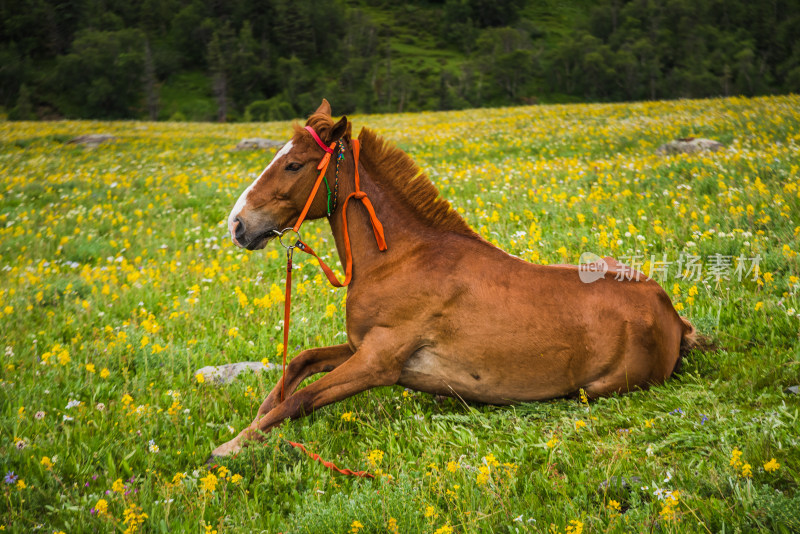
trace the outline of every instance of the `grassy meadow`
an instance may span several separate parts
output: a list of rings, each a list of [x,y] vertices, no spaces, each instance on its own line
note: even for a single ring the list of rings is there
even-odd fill
[[[235,458],[205,464],[210,451],[249,423],[280,374],[248,374],[221,388],[193,373],[201,366],[248,360],[279,362],[285,258],[277,242],[254,254],[236,249],[227,237],[225,219],[239,194],[272,158],[271,152],[231,150],[242,137],[289,138],[290,123],[226,124],[111,122],[0,122],[0,349],[4,353],[0,373],[0,529],[9,532],[230,532],[385,533],[540,532],[552,534],[610,532],[800,532],[800,397],[785,390],[800,383],[800,259],[800,96],[770,98],[529,107],[450,112],[352,117],[355,130],[370,125],[407,151],[476,230],[505,250],[536,263],[574,263],[587,251],[635,262],[662,282],[676,306],[714,344],[710,350],[690,353],[679,376],[651,390],[586,402],[570,399],[505,407],[474,405],[391,387],[369,391],[282,427]],[[344,340],[344,291],[332,289],[310,257],[296,256],[291,352]],[[711,137],[728,145],[723,152],[663,157],[654,153],[660,143],[686,136]],[[288,438],[342,467],[371,470],[374,480],[338,476],[285,444]],[[326,222],[303,226],[309,245],[336,258]],[[117,139],[90,149],[66,141],[88,132],[113,134]]]

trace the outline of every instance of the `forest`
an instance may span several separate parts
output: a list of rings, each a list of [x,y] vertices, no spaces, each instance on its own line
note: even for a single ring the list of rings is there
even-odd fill
[[[323,95],[334,103],[335,113],[373,113],[453,109],[555,102],[633,101],[800,92],[800,1],[794,0],[747,1],[743,0],[459,0],[390,2],[386,0],[74,0],[0,0],[0,116],[19,120],[72,118],[220,121],[271,121],[302,117],[315,108]]]

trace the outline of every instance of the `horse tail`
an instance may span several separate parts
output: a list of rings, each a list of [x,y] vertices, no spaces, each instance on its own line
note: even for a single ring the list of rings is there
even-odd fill
[[[680,316],[683,331],[682,333],[679,350],[679,355],[672,372],[672,374],[679,373],[681,369],[684,356],[694,349],[700,346],[702,343],[701,337],[691,322]]]

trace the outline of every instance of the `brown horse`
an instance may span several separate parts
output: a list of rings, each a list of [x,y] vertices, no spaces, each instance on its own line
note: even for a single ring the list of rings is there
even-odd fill
[[[250,250],[263,248],[280,230],[294,225],[308,199],[308,219],[327,217],[341,258],[346,258],[346,231],[352,252],[352,279],[347,291],[346,312],[347,344],[306,350],[292,360],[284,376],[286,399],[281,402],[280,381],[264,401],[254,421],[235,438],[213,450],[214,455],[231,454],[288,418],[299,418],[319,408],[377,386],[398,384],[415,390],[493,404],[507,404],[575,395],[582,387],[590,397],[626,392],[662,382],[672,374],[681,356],[694,342],[694,327],[678,315],[665,291],[651,279],[615,281],[610,275],[587,284],[581,281],[577,266],[541,266],[528,263],[497,248],[478,236],[444,199],[407,154],[391,146],[367,128],[360,132],[361,156],[358,165],[362,194],[370,199],[385,232],[388,250],[378,251],[368,211],[352,202],[344,225],[341,201],[329,216],[324,187],[310,200],[324,146],[341,140],[345,155],[341,168],[338,197],[343,199],[356,189],[350,124],[345,117],[334,124],[327,100],[306,122],[322,141],[316,141],[309,129],[296,126],[294,136],[238,200],[228,220],[233,243]],[[305,388],[296,389],[308,377],[321,372],[329,373]],[[332,165],[326,175],[331,184],[335,178]],[[612,273],[621,267],[608,258]]]

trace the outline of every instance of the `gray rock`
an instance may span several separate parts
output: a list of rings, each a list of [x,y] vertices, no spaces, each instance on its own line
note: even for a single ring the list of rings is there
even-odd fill
[[[234,381],[238,375],[249,369],[255,372],[259,372],[263,370],[270,370],[275,369],[279,366],[271,363],[265,365],[261,362],[250,361],[252,362],[241,362],[216,366],[206,366],[194,372],[194,375],[202,374],[206,380],[220,384],[228,384]]]
[[[789,394],[800,395],[800,386],[796,385],[792,386],[790,386],[785,389],[784,392]]]
[[[80,144],[85,146],[94,147],[102,143],[110,141],[117,139],[115,136],[107,134],[85,134],[87,135],[82,135],[72,139],[73,140],[68,141],[69,144]]]
[[[659,147],[655,152],[660,155],[669,155],[686,153],[689,154],[701,151],[719,151],[725,149],[724,145],[714,140],[702,138],[684,138],[674,140]]]
[[[235,150],[269,150],[283,146],[285,142],[262,138],[247,138],[242,140],[236,145]]]

